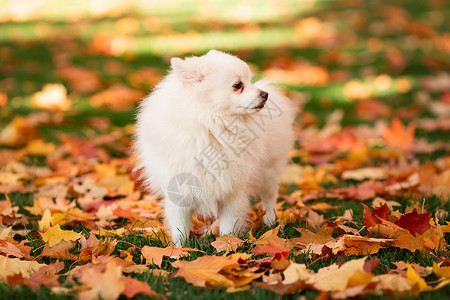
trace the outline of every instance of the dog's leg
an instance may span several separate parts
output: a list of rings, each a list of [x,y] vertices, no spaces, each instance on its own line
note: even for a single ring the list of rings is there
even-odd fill
[[[173,246],[178,248],[181,247],[183,242],[189,238],[189,233],[191,222],[192,213],[192,209],[187,207],[181,207],[175,204],[169,200],[165,199],[164,203],[165,209],[165,215],[169,224],[171,231]]]
[[[275,168],[271,168],[265,172],[264,177],[262,183],[263,183],[260,187],[260,196],[265,209],[266,213],[264,217],[264,223],[267,225],[271,225],[275,224],[276,220],[276,214],[275,207],[278,194],[279,184],[279,174]]]
[[[239,236],[244,235],[251,228],[251,223],[248,219],[248,214],[250,207],[249,201],[247,195],[244,193],[240,193],[230,198],[225,200],[222,206],[219,211],[220,229],[220,234],[222,235],[226,234],[233,233]]]

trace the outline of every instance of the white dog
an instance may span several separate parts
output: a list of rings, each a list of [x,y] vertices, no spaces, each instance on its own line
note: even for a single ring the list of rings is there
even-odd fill
[[[275,206],[278,190],[279,176],[288,161],[287,153],[293,143],[292,125],[294,114],[291,101],[270,85],[260,81],[252,84],[252,74],[247,64],[238,58],[222,52],[212,50],[201,57],[171,58],[172,70],[141,103],[138,115],[134,149],[147,183],[153,191],[159,192],[164,198],[164,213],[170,227],[174,246],[179,247],[189,235],[192,213],[196,213],[206,217],[220,218],[220,234],[245,233],[250,227],[248,215],[250,209],[249,196],[260,197],[266,210],[265,219],[267,225],[276,221]]]

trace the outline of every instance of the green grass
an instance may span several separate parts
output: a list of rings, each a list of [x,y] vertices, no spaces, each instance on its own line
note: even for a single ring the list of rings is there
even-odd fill
[[[0,24],[0,55],[3,61],[0,67],[0,92],[7,92],[9,102],[0,112],[0,130],[16,116],[28,116],[37,111],[30,106],[30,97],[48,83],[63,82],[72,97],[76,100],[70,113],[64,115],[62,123],[43,125],[38,128],[39,135],[49,142],[59,143],[62,134],[87,138],[92,130],[96,135],[116,129],[120,130],[134,122],[135,111],[131,110],[120,112],[92,107],[89,103],[90,93],[73,92],[69,83],[62,80],[55,71],[59,59],[97,72],[101,80],[102,87],[106,88],[116,83],[132,84],[128,75],[144,67],[151,67],[161,75],[167,74],[170,56],[202,53],[212,48],[234,52],[263,71],[274,58],[283,56],[307,61],[322,66],[329,72],[348,71],[349,78],[372,84],[372,79],[362,75],[372,70],[375,75],[388,74],[394,80],[403,77],[409,78],[412,84],[410,92],[400,93],[392,87],[385,91],[376,91],[374,96],[394,110],[414,105],[413,100],[417,92],[421,91],[420,79],[424,76],[437,74],[449,66],[448,54],[438,52],[426,45],[413,50],[405,46],[405,34],[401,32],[377,36],[370,25],[376,21],[387,23],[378,13],[386,5],[392,4],[401,7],[414,21],[427,22],[439,14],[444,21],[433,26],[433,30],[441,34],[448,30],[450,15],[450,5],[439,8],[426,1],[360,1],[359,5],[352,6],[345,1],[319,1],[312,7],[303,7],[295,1],[286,1],[284,13],[277,14],[260,1],[254,5],[250,21],[257,29],[247,30],[243,24],[232,19],[234,5],[222,0],[216,7],[217,11],[210,20],[197,2],[188,4],[180,0],[174,8],[138,9],[134,8],[103,18],[91,18],[86,7],[70,0],[63,5],[46,5],[40,19],[21,22],[9,21]],[[304,108],[316,117],[320,125],[325,124],[330,113],[336,109],[343,109],[345,117],[340,124],[345,127],[366,124],[373,126],[375,122],[363,119],[355,113],[355,103],[347,99],[342,92],[347,81],[318,86],[283,84],[286,89],[307,94],[311,99]],[[192,286],[180,278],[164,279],[147,273],[130,275],[147,283],[158,293],[170,299],[278,299],[277,294],[253,285],[246,292],[226,293],[224,288],[203,289]],[[300,45],[295,42],[295,22],[307,17],[315,17],[331,26],[344,41],[333,45]],[[415,262],[423,266],[431,266],[438,256],[449,257],[448,251],[431,255],[388,247],[375,255],[381,260],[380,268],[386,271],[394,267],[392,262],[399,261]],[[42,286],[37,294],[27,287],[11,287],[3,283],[0,286],[0,299],[74,299],[77,294],[59,295]],[[127,36],[131,41],[125,52],[115,55],[94,52],[89,46],[98,33]],[[41,251],[42,240],[32,233],[40,216],[30,216],[23,206],[32,206],[34,193],[12,193],[8,195],[20,208],[19,213],[26,214],[33,222],[25,227],[29,232],[28,238],[33,249],[32,255],[37,256]],[[367,38],[377,37],[387,46],[396,46],[404,55],[405,67],[401,70],[390,67],[385,51],[374,53],[368,51]],[[352,209],[359,228],[363,226],[363,209],[359,201],[322,198],[318,200],[340,208],[321,213],[327,219],[342,215],[346,209]],[[167,241],[156,241],[140,234],[129,234],[115,239],[126,243],[118,243],[113,255],[131,247],[128,242],[141,248],[147,246],[167,247]],[[203,255],[216,255],[216,251],[209,243],[215,239],[212,235],[197,236],[191,235],[185,246],[202,250],[204,254],[195,252],[187,259],[192,260]],[[295,256],[291,258],[298,263],[310,264],[309,269],[316,270],[334,263],[349,260],[356,257],[327,258],[318,261],[305,254]],[[353,57],[354,61],[348,65],[320,62],[332,47]],[[448,141],[450,133],[446,132],[416,130],[416,137],[424,138],[431,142]],[[426,198],[426,209],[450,211],[450,201],[435,196]],[[131,33],[118,33],[117,21],[127,16],[137,21],[138,29]],[[293,228],[306,227],[304,220],[284,225],[280,232],[281,238],[292,238],[301,235]],[[448,149],[414,156],[421,162],[434,161],[450,154]],[[437,291],[422,293],[420,299],[440,299],[449,297],[450,285]],[[161,20],[165,27],[158,32],[150,32],[144,28],[148,16]],[[111,126],[104,130],[93,128],[88,122],[93,116],[110,119]],[[420,200],[409,195],[388,199],[400,202],[400,211]],[[301,296],[312,299],[320,295],[318,291],[307,290],[300,293],[284,296],[283,299],[296,299]],[[24,162],[28,165],[47,166],[46,157],[35,156]],[[173,259],[165,258],[160,269],[170,272],[176,271],[170,264]],[[114,74],[107,70],[110,63],[120,64],[124,71]],[[73,230],[87,235],[96,233],[78,225]],[[367,22],[357,28],[352,22],[358,15]],[[257,228],[254,236],[259,238],[269,227]],[[427,60],[433,57],[444,63],[430,66]],[[247,243],[239,248],[240,253],[250,251],[251,245]],[[425,110],[416,117],[436,117]],[[132,258],[137,263],[142,262],[138,250]],[[138,88],[146,93],[153,87],[149,84]],[[113,156],[123,156],[123,154],[104,147]],[[336,186],[347,186],[356,182],[339,182]],[[39,262],[51,263],[57,260],[45,258]],[[354,41],[347,41],[342,37],[354,35]],[[66,18],[72,14],[79,16],[74,21]],[[16,146],[6,146],[0,149],[20,149]],[[189,35],[193,30],[197,37],[193,40]],[[288,188],[289,193],[299,188],[295,186]],[[380,300],[386,296],[368,296]],[[328,189],[336,184],[324,183]],[[72,262],[65,262],[67,271]],[[71,250],[79,254],[80,247]],[[128,132],[124,137],[129,140],[131,136]],[[142,294],[135,299],[146,299]],[[379,158],[384,164],[388,159]],[[448,233],[445,240],[450,243]],[[371,200],[362,203],[370,205]],[[433,98],[439,95],[430,93]],[[0,195],[0,201],[6,198]]]

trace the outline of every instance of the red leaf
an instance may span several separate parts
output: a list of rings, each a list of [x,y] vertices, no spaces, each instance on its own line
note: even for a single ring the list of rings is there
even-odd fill
[[[372,227],[378,224],[382,224],[381,220],[379,219],[389,220],[389,209],[386,203],[383,206],[372,209],[368,208],[366,205],[362,204],[364,208],[364,214],[363,212],[364,220],[364,225],[368,228]]]
[[[420,235],[427,231],[427,230],[431,228],[430,221],[431,216],[432,212],[430,212],[423,214],[418,214],[415,208],[412,212],[404,215],[398,220],[394,223],[403,228],[408,230],[412,235],[416,236],[416,232]]]

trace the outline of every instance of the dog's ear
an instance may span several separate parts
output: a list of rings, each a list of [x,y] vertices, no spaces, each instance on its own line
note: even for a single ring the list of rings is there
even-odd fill
[[[208,51],[207,55],[213,54],[217,54],[221,52],[213,49],[209,51]]]
[[[201,66],[198,60],[198,57],[193,57],[185,58],[184,60],[180,58],[175,57],[171,59],[171,65],[172,69],[182,82],[186,83],[191,84],[202,82],[204,78],[204,74],[202,70]]]

